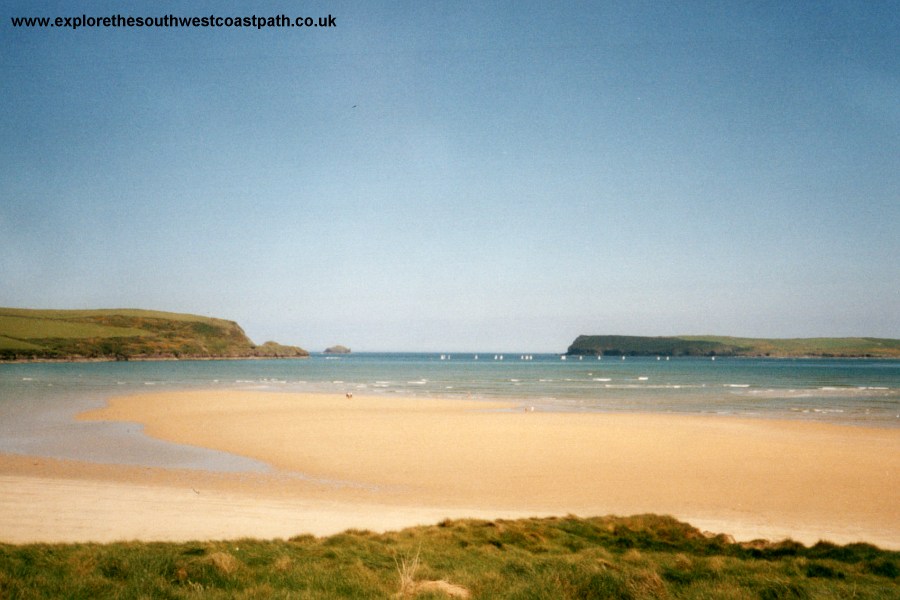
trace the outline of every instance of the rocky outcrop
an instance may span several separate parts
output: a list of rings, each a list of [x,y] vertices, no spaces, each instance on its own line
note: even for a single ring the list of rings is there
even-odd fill
[[[336,345],[325,349],[323,353],[330,354],[351,354],[351,349],[347,347],[340,345]]]

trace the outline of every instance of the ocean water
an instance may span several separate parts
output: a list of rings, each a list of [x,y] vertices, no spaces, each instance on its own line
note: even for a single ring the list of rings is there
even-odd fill
[[[566,357],[555,354],[463,353],[446,354],[356,353],[349,355],[315,355],[306,360],[189,361],[90,363],[0,363],[0,452],[155,466],[171,466],[232,471],[265,468],[259,463],[210,451],[149,440],[135,424],[75,423],[76,413],[100,406],[111,396],[178,389],[228,389],[344,393],[470,399],[509,399],[519,406],[541,411],[679,413],[810,420],[855,426],[900,428],[900,360],[834,359],[674,358],[638,357]]]

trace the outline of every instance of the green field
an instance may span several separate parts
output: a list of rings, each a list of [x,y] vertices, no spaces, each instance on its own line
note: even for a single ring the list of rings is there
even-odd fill
[[[0,314],[0,329],[6,337],[23,340],[34,339],[53,339],[136,337],[152,335],[149,331],[142,329],[110,326],[88,321],[78,321],[69,319],[14,316]]]
[[[309,355],[303,349],[270,342],[257,347],[235,322],[203,316],[134,309],[63,310],[37,310],[0,307],[0,360],[150,359],[177,358],[301,357]]]
[[[863,357],[900,358],[900,340],[877,338],[819,338],[773,339],[742,338],[721,336],[694,336],[656,337],[601,335],[581,335],[568,348],[568,354],[574,355],[689,356],[757,356],[780,357]]]
[[[181,543],[139,543],[0,546],[0,597],[14,599],[49,598],[296,598],[300,599],[457,598],[574,600],[579,599],[895,599],[900,597],[900,554],[861,544],[838,546],[824,542],[808,548],[794,542],[736,544],[725,536],[709,536],[671,518],[646,515],[626,518],[552,518],[509,521],[459,520],[383,534],[354,530],[326,538],[303,536],[284,541],[249,540]]]

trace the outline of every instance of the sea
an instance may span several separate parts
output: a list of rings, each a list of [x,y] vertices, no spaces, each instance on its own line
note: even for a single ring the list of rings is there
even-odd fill
[[[816,421],[848,426],[900,428],[900,360],[877,359],[690,357],[585,357],[544,354],[478,352],[472,353],[357,353],[342,355],[315,354],[307,359],[43,363],[0,363],[0,452],[110,463],[236,471],[266,469],[250,459],[153,440],[143,434],[138,424],[75,421],[77,413],[102,406],[109,397],[149,392],[195,389],[326,393],[345,400],[346,394],[473,400],[509,400],[513,410],[560,411],[583,413],[657,413]]]

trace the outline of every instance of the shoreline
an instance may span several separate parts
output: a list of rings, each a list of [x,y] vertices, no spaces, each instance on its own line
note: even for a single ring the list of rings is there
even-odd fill
[[[144,355],[132,356],[122,359],[113,356],[105,357],[79,357],[75,356],[58,358],[48,357],[24,358],[0,358],[0,364],[57,363],[118,362],[212,361],[219,360],[269,360],[307,359],[317,356],[343,357],[392,354],[433,355],[438,356],[443,353],[437,351],[415,352],[406,352],[354,351],[350,353],[330,353],[309,351],[308,355],[296,356],[153,356]],[[738,355],[669,355],[668,358],[679,360],[706,360],[714,358],[728,360],[741,360],[745,359],[781,361],[786,360],[860,360],[883,361],[900,361],[900,355],[891,356],[879,355],[831,355],[801,354],[769,355],[742,354]],[[624,355],[602,355],[547,352],[530,354],[537,355],[577,358],[589,357],[595,359],[605,357],[612,359],[620,358]],[[657,354],[627,354],[625,358],[647,359],[662,356]],[[457,355],[489,355],[495,352],[452,352]],[[521,353],[514,352],[509,354],[516,355]]]
[[[127,362],[175,362],[208,361],[273,360],[302,360],[309,359],[310,355],[303,356],[192,356],[188,357],[160,356],[132,356],[122,359],[114,357],[42,358],[0,359],[0,364],[26,364],[35,363],[39,364],[54,363],[104,363]]]
[[[900,431],[829,425],[814,422],[685,415],[525,412],[516,403],[391,397],[346,397],[330,394],[209,390],[159,393],[113,398],[107,407],[82,414],[78,419],[142,423],[144,435],[176,443],[198,446],[262,461],[272,467],[272,473],[221,473],[104,465],[0,454],[0,541],[48,541],[281,537],[310,533],[321,535],[356,528],[383,530],[436,522],[444,518],[506,518],[576,514],[582,516],[649,513],[668,514],[702,529],[731,535],[740,540],[791,538],[809,545],[823,538],[835,543],[865,542],[900,550],[900,509],[891,502],[900,472]],[[178,507],[178,511],[151,528],[140,510],[148,501],[159,507]],[[115,519],[103,519],[91,489],[107,490]],[[191,527],[191,514],[203,518]],[[30,519],[14,518],[25,510]]]

